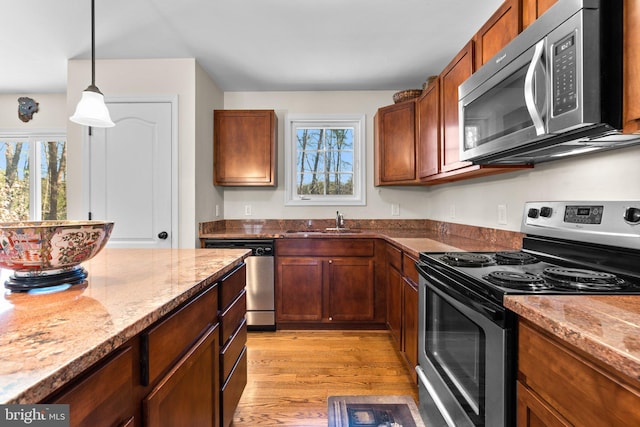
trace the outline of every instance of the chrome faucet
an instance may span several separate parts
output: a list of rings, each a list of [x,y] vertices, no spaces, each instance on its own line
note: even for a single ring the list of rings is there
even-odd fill
[[[344,228],[344,219],[343,214],[338,211],[336,213],[336,228]]]

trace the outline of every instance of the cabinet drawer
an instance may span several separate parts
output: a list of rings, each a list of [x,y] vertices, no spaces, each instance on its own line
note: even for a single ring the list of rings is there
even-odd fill
[[[243,320],[241,325],[234,333],[227,343],[221,350],[220,366],[221,368],[221,381],[224,383],[227,379],[244,348],[247,341],[247,324],[246,320]]]
[[[417,270],[415,264],[417,260],[410,256],[405,253],[403,256],[403,272],[404,276],[408,277],[416,286],[419,282],[419,274]]]
[[[374,241],[370,239],[352,239],[348,238],[340,239],[310,239],[282,239],[277,241],[277,254],[283,256],[305,256],[328,257],[348,256],[352,257],[359,256],[374,256]]]
[[[142,384],[152,383],[178,359],[202,334],[208,327],[216,323],[218,300],[218,291],[217,286],[208,289],[164,320],[141,335],[143,350],[142,358],[147,357],[147,375],[143,365]],[[144,381],[146,376],[149,382]]]
[[[184,425],[208,427],[213,424],[215,413],[215,402],[213,396],[215,374],[213,370],[217,360],[218,347],[216,341],[217,327],[210,327],[204,334],[160,381],[143,401],[143,414],[146,421],[145,425],[157,427],[168,427]]]
[[[402,251],[394,246],[387,245],[386,252],[387,262],[399,271],[402,271]]]
[[[246,348],[244,348],[228,379],[222,387],[221,392],[221,405],[220,405],[222,425],[224,427],[228,427],[233,420],[233,416],[247,382],[247,353]]]
[[[222,279],[218,284],[219,290],[219,308],[223,311],[234,301],[246,285],[246,265],[244,264]]]
[[[133,407],[133,352],[130,346],[118,353],[95,371],[68,391],[56,398],[51,403],[70,405],[70,417],[73,421],[73,425],[81,427],[107,426],[120,425],[132,417]]]
[[[241,323],[245,320],[246,310],[246,290],[243,290],[233,303],[228,306],[220,315],[220,345],[223,346],[233,334]]]

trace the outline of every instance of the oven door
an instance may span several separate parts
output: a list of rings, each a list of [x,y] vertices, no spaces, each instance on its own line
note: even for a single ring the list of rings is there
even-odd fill
[[[500,427],[513,425],[515,398],[513,391],[514,375],[512,358],[514,321],[506,309],[487,300],[467,289],[457,288],[455,283],[447,283],[447,279],[429,271],[424,264],[417,263],[421,275],[419,290],[419,358],[416,370],[418,374],[420,411],[426,425],[450,427],[481,426]]]

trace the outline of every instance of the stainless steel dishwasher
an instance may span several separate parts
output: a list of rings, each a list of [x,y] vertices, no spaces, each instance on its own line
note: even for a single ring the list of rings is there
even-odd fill
[[[246,260],[247,317],[247,326],[249,330],[275,330],[274,263],[274,239],[206,239],[203,247],[220,249],[231,248],[240,248],[251,249],[252,253]]]

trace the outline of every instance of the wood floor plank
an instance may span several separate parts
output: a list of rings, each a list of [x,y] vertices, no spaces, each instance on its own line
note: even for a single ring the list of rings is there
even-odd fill
[[[274,332],[248,332],[248,382],[234,416],[232,427],[269,426],[283,426],[310,427],[327,425],[327,398],[332,395],[411,395],[417,402],[417,388],[394,345],[390,334],[386,331],[278,331]]]

